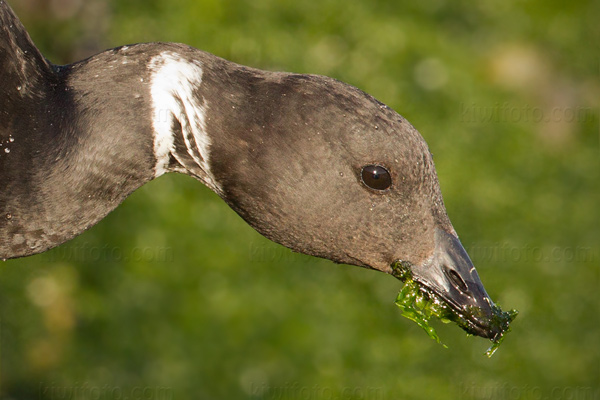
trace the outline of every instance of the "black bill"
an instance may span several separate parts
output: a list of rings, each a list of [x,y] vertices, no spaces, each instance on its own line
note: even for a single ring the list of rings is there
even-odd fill
[[[397,304],[406,310],[408,306],[414,311],[411,298],[407,296],[406,288],[409,281],[419,292],[417,296],[413,294],[412,298],[421,299],[414,304],[423,309],[423,305],[436,305],[432,307],[426,307],[428,312],[416,311],[421,313],[423,321],[418,325],[427,324],[427,320],[432,316],[455,322],[468,333],[492,340],[495,344],[490,351],[493,352],[504,336],[509,330],[509,324],[517,315],[516,311],[503,312],[491,299],[487,293],[469,257],[457,237],[447,233],[440,229],[436,229],[435,238],[435,250],[433,255],[424,265],[415,265],[405,261],[398,261],[392,264],[393,275],[405,282],[406,286],[401,293],[404,299],[397,300]]]

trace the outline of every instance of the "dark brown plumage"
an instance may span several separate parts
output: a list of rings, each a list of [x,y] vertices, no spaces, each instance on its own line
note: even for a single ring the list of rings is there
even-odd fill
[[[59,245],[94,225],[140,186],[164,172],[180,172],[196,177],[214,190],[253,227],[268,238],[303,253],[391,273],[391,264],[398,259],[412,266],[414,279],[437,293],[459,312],[472,305],[483,312],[472,318],[470,332],[492,338],[502,329],[490,321],[493,305],[481,283],[446,214],[432,158],[423,137],[402,116],[360,90],[328,77],[268,72],[241,66],[184,45],[161,43],[140,44],[113,49],[72,65],[54,66],[41,55],[8,5],[0,0],[0,139],[4,147],[0,151],[0,258],[26,257]],[[381,186],[365,181],[364,167],[376,167],[390,181]]]

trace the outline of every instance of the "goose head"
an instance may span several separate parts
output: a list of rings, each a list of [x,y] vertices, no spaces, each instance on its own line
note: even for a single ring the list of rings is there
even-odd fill
[[[486,292],[446,213],[432,156],[422,136],[408,121],[390,108],[360,90],[335,80],[318,76],[273,74],[260,76],[247,98],[220,88],[218,98],[206,93],[207,134],[213,139],[209,152],[210,170],[224,200],[257,230],[265,236],[296,251],[332,260],[336,262],[364,267],[395,275],[392,266],[398,259],[410,268],[413,279],[439,297],[464,318],[461,326],[470,333],[493,339],[505,331],[507,322],[494,317],[499,311]],[[259,109],[247,104],[259,104]]]

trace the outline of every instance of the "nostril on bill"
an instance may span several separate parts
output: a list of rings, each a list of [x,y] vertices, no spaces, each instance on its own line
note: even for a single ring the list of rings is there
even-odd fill
[[[469,292],[466,284],[464,281],[456,271],[444,265],[443,269],[445,274],[449,281],[453,284],[455,288],[466,294],[467,293]]]

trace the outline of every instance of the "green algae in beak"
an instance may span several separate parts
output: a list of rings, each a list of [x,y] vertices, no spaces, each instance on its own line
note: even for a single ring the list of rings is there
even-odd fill
[[[432,316],[437,316],[441,318],[440,307],[444,308],[444,305],[430,300],[425,293],[421,292],[419,285],[411,279],[407,279],[403,287],[397,297],[395,302],[397,306],[401,308],[403,316],[413,321],[427,333],[429,337],[433,339],[438,343],[447,348],[446,344],[442,344],[436,330],[428,323]]]
[[[416,323],[434,340],[447,348],[441,341],[436,331],[429,323],[433,317],[437,317],[443,322],[454,322],[469,334],[476,334],[472,327],[472,319],[487,320],[488,325],[495,328],[500,332],[491,339],[492,343],[491,347],[485,352],[489,358],[494,354],[510,330],[509,325],[518,314],[516,310],[504,312],[494,303],[491,308],[491,316],[484,316],[482,310],[476,307],[468,307],[460,312],[454,309],[436,293],[413,279],[409,263],[398,261],[392,264],[393,275],[405,283],[397,297],[395,303],[402,311],[402,315]]]
[[[493,319],[498,319],[497,323],[507,326],[501,333],[492,339],[492,345],[487,349],[486,354],[490,359],[503,341],[507,333],[510,332],[510,328],[509,324],[515,319],[518,314],[518,311],[514,309],[504,312],[497,305],[493,309]]]
[[[431,296],[428,291],[412,279],[412,275],[408,265],[401,262],[398,262],[393,265],[394,275],[403,281],[404,285],[397,297],[395,303],[402,311],[403,316],[413,321],[425,331],[429,337],[446,348],[447,346],[441,342],[439,337],[436,331],[429,323],[432,317],[437,317],[446,322],[451,321],[446,317],[450,316],[447,305],[436,297]]]

